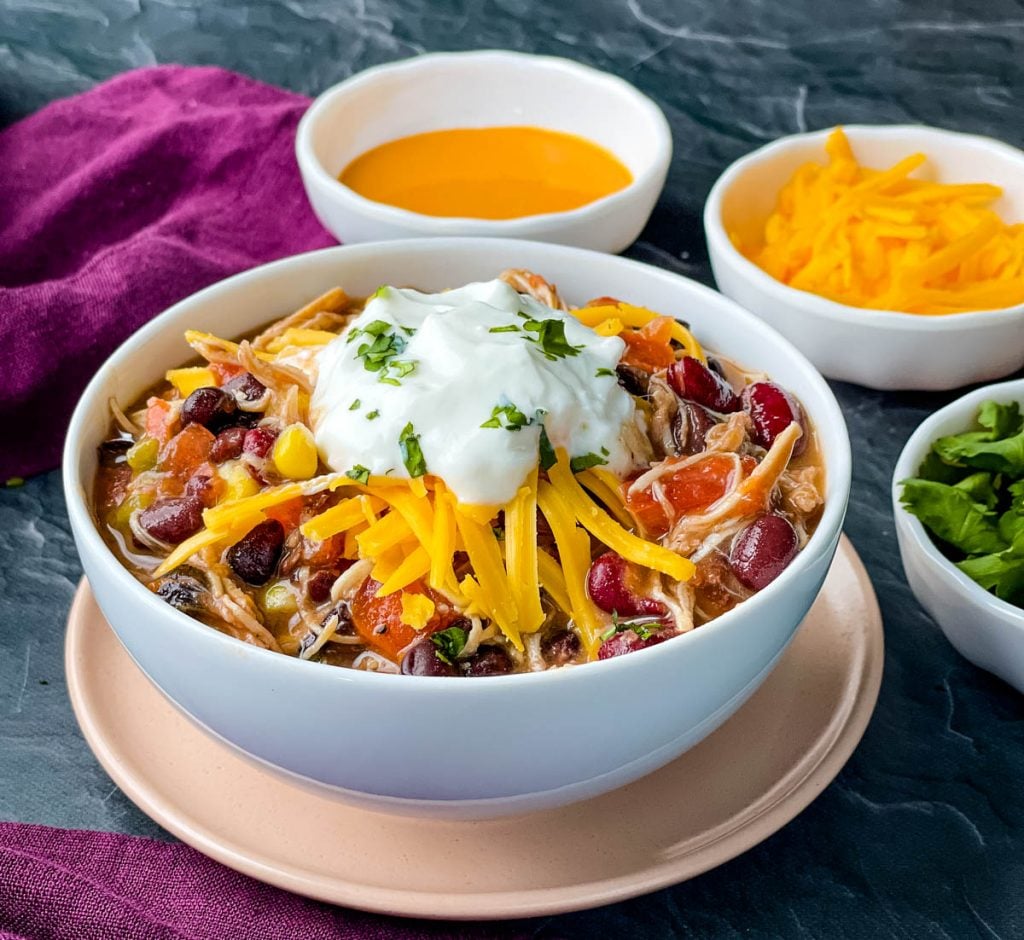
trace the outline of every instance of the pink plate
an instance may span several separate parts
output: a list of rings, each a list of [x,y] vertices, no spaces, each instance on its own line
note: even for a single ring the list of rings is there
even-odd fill
[[[882,623],[873,589],[855,550],[844,537],[820,596],[782,659],[757,693],[720,729],[668,766],[627,787],[579,804],[517,818],[477,822],[425,821],[381,815],[311,794],[257,768],[192,726],[138,670],[102,617],[85,582],[80,586],[69,617],[66,641],[66,669],[71,702],[88,743],[112,779],[147,814],[180,839],[226,865],[261,880],[307,896],[365,910],[419,917],[479,919],[535,916],[595,906],[639,895],[695,876],[746,851],[785,825],[819,795],[847,760],[863,734],[877,698],[883,663]]]

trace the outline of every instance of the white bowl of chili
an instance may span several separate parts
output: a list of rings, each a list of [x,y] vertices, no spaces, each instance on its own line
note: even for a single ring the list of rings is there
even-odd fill
[[[173,306],[129,339],[97,373],[75,411],[68,434],[63,469],[70,519],[83,564],[100,607],[127,650],[155,684],[195,723],[258,763],[328,796],[358,802],[380,811],[450,818],[484,818],[558,806],[611,790],[657,769],[703,738],[729,717],[766,678],[824,583],[840,534],[850,488],[850,446],[841,411],[827,385],[806,359],[763,322],[704,286],[643,264],[574,248],[510,240],[428,239],[342,247],[289,258],[228,279]],[[617,295],[685,319],[708,344],[770,374],[798,397],[817,434],[827,484],[820,520],[806,544],[776,580],[735,608],[696,630],[629,655],[570,668],[476,679],[388,675],[320,665],[249,645],[212,629],[165,604],[126,569],[101,537],[90,509],[98,446],[108,433],[108,401],[130,401],[188,355],[181,336],[185,329],[214,329],[227,336],[243,335],[340,282],[355,295],[370,293],[383,281],[433,290],[488,277],[511,265],[531,268],[553,279],[571,303],[599,294]]]
[[[735,243],[756,244],[764,239],[764,228],[783,186],[803,163],[826,161],[825,145],[832,129],[781,138],[732,163],[717,180],[705,205],[704,224],[714,276],[721,291],[768,322],[798,347],[826,376],[879,389],[945,390],[1004,376],[1024,365],[1024,305],[939,315],[927,315],[852,306],[789,285],[773,277],[738,249]],[[1024,152],[993,139],[924,126],[855,126],[843,127],[860,165],[886,168],[919,151],[928,161],[913,176],[945,183],[991,183],[1003,188],[1003,196],[992,206],[1007,223],[1024,220]]]

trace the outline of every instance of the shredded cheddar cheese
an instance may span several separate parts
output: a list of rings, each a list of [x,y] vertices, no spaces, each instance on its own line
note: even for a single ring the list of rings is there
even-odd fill
[[[990,206],[1003,193],[999,187],[987,184],[943,184],[910,177],[927,163],[924,154],[912,154],[882,172],[859,165],[841,128],[835,129],[826,143],[827,164],[812,162],[800,166],[780,192],[775,209],[766,221],[760,241],[745,243],[736,233],[731,236],[738,250],[772,276],[786,284],[844,304],[865,308],[934,315],[1007,307],[1024,302],[1024,223],[1006,224]]]
[[[570,311],[581,323],[592,328],[601,336],[619,335],[628,327],[638,329],[663,315],[642,307],[624,303],[593,305]],[[706,364],[706,358],[700,345],[690,331],[678,320],[672,319],[671,338],[679,343],[687,354],[696,358]]]

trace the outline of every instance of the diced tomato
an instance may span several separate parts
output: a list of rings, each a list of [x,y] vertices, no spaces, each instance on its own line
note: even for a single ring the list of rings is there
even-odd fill
[[[267,518],[276,519],[284,526],[286,533],[291,531],[299,525],[301,519],[304,499],[300,496],[293,499],[268,508],[264,512]]]
[[[363,584],[352,601],[351,610],[353,623],[357,632],[367,644],[394,661],[398,661],[400,651],[410,644],[419,633],[432,633],[444,629],[459,617],[448,606],[443,597],[420,582],[415,582],[403,590],[381,597],[375,595],[381,583],[369,577]],[[402,596],[407,593],[426,594],[439,608],[422,632],[418,631],[401,622]]]
[[[673,321],[667,317],[657,317],[646,324],[639,330],[625,330],[619,335],[628,345],[621,361],[625,364],[639,367],[651,372],[666,368],[675,361],[675,354],[671,346],[672,327]]]
[[[232,379],[246,371],[242,366],[232,363],[210,363],[209,368],[219,386],[222,386]]]
[[[675,511],[676,516],[703,510],[726,494],[735,468],[734,461],[730,455],[712,454],[697,462],[682,467],[673,473],[664,475],[660,479],[663,494]],[[671,520],[667,517],[664,507],[652,494],[650,489],[631,494],[628,481],[624,486],[626,505],[651,535],[662,535],[668,530]],[[669,458],[674,462],[683,462],[677,458]]]
[[[184,482],[203,464],[209,461],[211,449],[215,439],[213,434],[199,424],[190,424],[167,442],[161,451],[158,464],[159,469],[166,472]]]
[[[153,397],[147,401],[147,409],[145,417],[145,430],[147,435],[154,438],[162,444],[167,442],[172,434],[172,413],[170,403],[164,399]]]

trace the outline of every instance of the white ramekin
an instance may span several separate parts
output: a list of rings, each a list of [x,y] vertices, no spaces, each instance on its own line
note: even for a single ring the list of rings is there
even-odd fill
[[[662,190],[672,153],[671,133],[663,113],[652,101],[622,79],[566,59],[501,51],[430,54],[369,69],[325,91],[315,100],[299,124],[296,139],[297,159],[309,200],[320,222],[343,243],[421,236],[482,236],[528,238],[618,253],[637,238]],[[633,180],[626,188],[575,210],[503,220],[427,216],[366,199],[338,181],[338,175],[351,160],[379,144],[408,135],[440,129],[530,125],[576,134],[603,146],[620,159],[632,173]]]
[[[797,167],[812,160],[824,163],[828,130],[782,138],[734,162],[715,183],[705,207],[704,222],[713,272],[720,290],[767,321],[791,341],[827,376],[879,389],[943,390],[1007,375],[1024,364],[1024,304],[1004,309],[932,316],[850,307],[783,284],[742,255],[731,242],[731,232],[745,240],[758,237],[782,187]],[[1004,194],[995,207],[1007,221],[1024,221],[1024,152],[993,139],[922,126],[844,126],[859,161],[871,167],[887,167],[918,150],[928,157],[927,167],[915,174],[950,183],[985,182],[1002,186]]]
[[[978,388],[928,417],[915,431],[900,454],[893,477],[892,496],[897,538],[907,580],[915,596],[956,649],[972,663],[993,673],[1024,693],[1024,610],[999,599],[965,575],[941,553],[920,521],[900,504],[901,481],[916,476],[920,466],[935,440],[942,436],[964,432],[974,427],[979,406],[986,400],[1024,403],[1024,379]]]
[[[840,535],[850,487],[850,447],[842,413],[827,384],[804,357],[768,326],[724,297],[682,277],[629,260],[574,248],[522,241],[460,238],[395,241],[329,249],[283,260],[230,278],[177,304],[136,333],[103,365],[85,392],[70,423],[63,466],[68,512],[85,570],[100,607],[130,654],[156,685],[196,723],[251,758],[319,792],[384,811],[462,818],[493,816],[557,806],[611,790],[662,766],[714,730],[759,686],[785,648],[822,586]],[[560,671],[473,679],[381,675],[307,662],[244,644],[174,610],[136,581],[102,541],[90,511],[97,446],[109,431],[109,398],[128,404],[172,367],[192,356],[181,334],[189,327],[235,337],[289,312],[336,284],[358,297],[385,283],[412,284],[429,291],[493,277],[505,267],[527,267],[555,281],[571,303],[609,294],[685,319],[708,346],[764,370],[797,395],[818,431],[826,464],[827,495],[821,523],[805,548],[775,582],[733,611],[690,633],[628,656]]]

